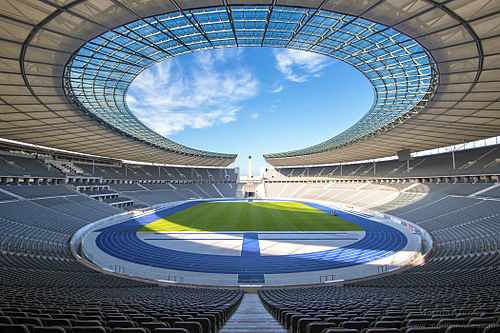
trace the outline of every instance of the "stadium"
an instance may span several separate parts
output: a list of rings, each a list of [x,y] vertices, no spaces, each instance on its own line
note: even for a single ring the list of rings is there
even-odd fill
[[[50,0],[7,0],[0,7],[0,232],[0,332],[62,333],[99,332],[177,332],[200,333],[231,332],[380,333],[500,333],[500,4],[497,0],[316,0],[312,1]],[[237,154],[208,151],[177,143],[147,127],[129,108],[126,97],[128,88],[142,71],[165,60],[197,51],[236,47],[256,47],[300,50],[325,55],[349,65],[364,75],[374,89],[374,103],[356,123],[325,141],[305,148],[263,154],[268,166],[259,177],[244,177],[234,165]]]

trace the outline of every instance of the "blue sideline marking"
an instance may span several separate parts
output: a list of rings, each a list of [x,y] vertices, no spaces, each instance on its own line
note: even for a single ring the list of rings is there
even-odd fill
[[[259,236],[258,233],[244,233],[243,237],[243,241],[241,253],[241,256],[260,256]]]
[[[259,234],[255,232],[248,232],[243,234],[243,241],[241,253],[241,257],[260,257]],[[265,283],[264,274],[254,274],[244,273],[238,275],[238,283]]]
[[[213,241],[211,240],[224,241],[241,241],[241,239],[235,238],[147,238],[143,240],[150,241],[176,241],[183,240],[187,241],[202,240]],[[335,240],[358,240],[358,238],[259,238],[265,240],[282,241],[286,242],[287,241],[304,241],[311,240],[315,241],[330,240],[328,241]]]
[[[328,241],[335,240],[358,240],[358,238],[260,238],[263,240],[284,241],[282,242],[293,241],[306,241],[310,240],[317,241],[330,240]]]
[[[219,232],[157,232],[153,233],[156,235],[173,234],[194,235],[198,235],[203,234],[203,235],[216,234],[229,234],[233,235],[235,234],[239,234],[243,235],[243,232],[233,231],[221,231]],[[304,232],[303,231],[299,232],[287,232],[289,231],[283,232],[278,231],[274,232],[270,231],[266,231],[264,232],[258,232],[262,235],[273,234],[280,234],[280,235],[284,234],[289,235],[300,234],[304,234]],[[348,233],[346,232],[336,232],[320,231],[318,232],[308,231],[307,234],[311,234],[332,235],[345,235]]]
[[[186,241],[201,240],[214,241],[212,240],[223,241],[240,241],[241,243],[241,239],[235,238],[160,238],[147,238],[143,240],[152,241]]]

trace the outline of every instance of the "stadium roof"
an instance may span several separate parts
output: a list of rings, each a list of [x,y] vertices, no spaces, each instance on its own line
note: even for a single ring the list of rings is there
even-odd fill
[[[291,152],[265,155],[272,165],[298,165],[342,162],[388,156],[402,149],[421,150],[499,135],[500,125],[500,23],[500,4],[496,1],[408,1],[402,0],[258,1],[258,5],[251,1],[107,0],[86,0],[80,1],[46,0],[31,2],[13,0],[3,3],[0,9],[0,112],[1,118],[0,137],[62,149],[115,158],[157,163],[226,166],[234,160],[235,155],[201,151],[172,142],[149,129],[130,113],[124,99],[128,85],[145,67],[172,56],[202,49],[237,46],[272,46],[302,49],[330,55],[347,62],[361,70],[375,86],[376,98],[373,108],[354,126],[322,144]]]

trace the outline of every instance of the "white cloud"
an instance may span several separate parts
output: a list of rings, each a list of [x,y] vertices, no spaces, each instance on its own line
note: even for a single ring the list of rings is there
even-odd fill
[[[250,117],[254,119],[258,118],[259,114],[257,112],[255,113],[250,114]]]
[[[187,128],[202,128],[235,121],[242,102],[257,95],[259,88],[259,82],[248,69],[240,65],[232,63],[223,66],[229,59],[235,55],[235,51],[229,49],[197,54],[189,66],[180,66],[179,61],[175,59],[166,60],[142,73],[132,82],[127,95],[127,103],[135,115],[148,126],[154,130],[164,135],[170,135],[180,132]]]
[[[284,88],[283,84],[275,84],[273,88],[272,88],[270,92],[273,93],[280,93]]]
[[[276,63],[276,68],[282,73],[283,73],[286,79],[295,82],[305,82],[312,76],[321,76],[320,70],[332,63],[332,59],[326,56],[320,55],[315,53],[290,49],[276,49],[274,52]]]

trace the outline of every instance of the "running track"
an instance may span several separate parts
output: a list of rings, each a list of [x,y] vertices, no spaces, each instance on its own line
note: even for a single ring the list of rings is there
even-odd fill
[[[138,238],[137,231],[144,225],[192,206],[204,201],[192,201],[173,207],[98,230],[99,234],[96,239],[96,244],[101,250],[110,255],[120,259],[138,264],[167,269],[196,272],[226,274],[270,274],[307,272],[340,268],[367,263],[389,256],[403,249],[407,243],[406,235],[396,229],[360,216],[338,211],[339,217],[362,227],[365,231],[365,237],[358,241],[345,247],[316,252],[286,255],[233,256],[192,253],[162,248],[144,242]],[[331,209],[317,204],[301,202],[315,208],[325,211],[331,211]]]

